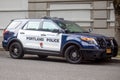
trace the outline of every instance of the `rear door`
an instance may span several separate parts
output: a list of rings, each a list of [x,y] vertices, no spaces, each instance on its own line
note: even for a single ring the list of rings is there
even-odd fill
[[[24,47],[25,48],[38,49],[42,48],[40,47],[40,43],[44,41],[43,37],[42,39],[41,36],[41,32],[39,30],[41,24],[41,20],[36,20],[34,21],[30,21],[25,25],[23,29],[19,30],[18,34],[18,38],[22,43]]]

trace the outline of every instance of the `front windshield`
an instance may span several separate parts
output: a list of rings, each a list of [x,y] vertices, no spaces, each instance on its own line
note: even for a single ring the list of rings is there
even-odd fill
[[[62,22],[64,21],[55,21],[57,25],[61,27],[63,29],[70,33],[76,33],[89,32],[85,30],[78,25],[73,22],[67,21]]]

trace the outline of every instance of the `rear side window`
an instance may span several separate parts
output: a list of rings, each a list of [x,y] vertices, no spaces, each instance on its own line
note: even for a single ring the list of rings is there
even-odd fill
[[[19,21],[14,21],[12,22],[11,22],[7,28],[8,29],[15,29],[22,23]]]
[[[28,22],[23,29],[30,30],[38,30],[40,26],[40,22]]]

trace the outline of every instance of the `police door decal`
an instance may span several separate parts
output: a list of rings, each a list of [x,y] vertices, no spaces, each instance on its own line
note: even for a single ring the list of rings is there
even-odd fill
[[[44,39],[43,43],[40,43],[40,48],[42,45],[42,49],[45,50],[56,51],[60,51],[61,44],[61,40],[62,34],[49,32],[41,32],[45,35],[43,36],[41,35],[42,38],[44,38]]]

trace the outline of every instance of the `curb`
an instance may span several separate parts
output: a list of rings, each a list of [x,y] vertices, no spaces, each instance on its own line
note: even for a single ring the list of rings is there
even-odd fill
[[[5,50],[1,47],[0,46],[0,51],[4,51]]]
[[[118,55],[117,58],[120,58],[120,55]]]

